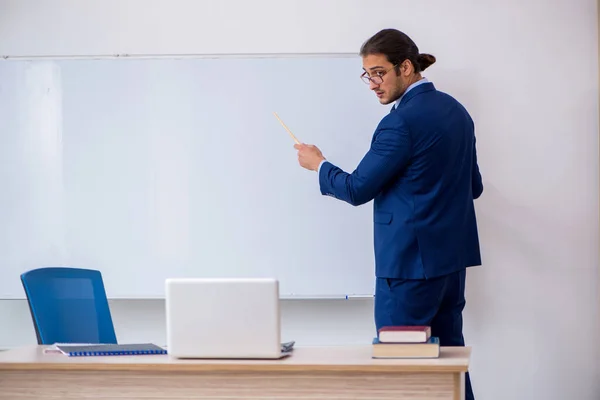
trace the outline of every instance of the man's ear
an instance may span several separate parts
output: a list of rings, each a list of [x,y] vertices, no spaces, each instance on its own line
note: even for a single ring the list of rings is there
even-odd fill
[[[409,76],[415,71],[414,67],[412,63],[409,59],[405,59],[400,65],[400,73],[404,76],[408,77]]]

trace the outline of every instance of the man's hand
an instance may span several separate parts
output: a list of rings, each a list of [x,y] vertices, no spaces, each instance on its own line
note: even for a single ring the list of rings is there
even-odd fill
[[[316,146],[312,145],[301,144],[297,144],[293,146],[298,152],[298,160],[300,165],[305,168],[309,170],[318,171],[319,164],[325,159],[322,154],[320,150]]]

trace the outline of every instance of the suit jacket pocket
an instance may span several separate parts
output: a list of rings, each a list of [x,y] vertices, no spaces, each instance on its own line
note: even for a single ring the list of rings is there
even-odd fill
[[[374,223],[381,224],[390,224],[392,220],[393,215],[392,213],[384,212],[375,212],[374,215]]]

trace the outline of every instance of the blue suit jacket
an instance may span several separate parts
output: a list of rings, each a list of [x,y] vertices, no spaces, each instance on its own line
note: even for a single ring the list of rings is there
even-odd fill
[[[370,148],[353,173],[349,174],[329,162],[323,163],[319,171],[320,192],[357,206],[374,199],[374,238],[376,277],[420,279],[440,276],[472,266],[481,264],[474,200],[484,191],[477,162],[474,123],[465,108],[451,96],[436,90],[432,83],[423,83],[407,92],[396,109],[382,119],[373,136]]]

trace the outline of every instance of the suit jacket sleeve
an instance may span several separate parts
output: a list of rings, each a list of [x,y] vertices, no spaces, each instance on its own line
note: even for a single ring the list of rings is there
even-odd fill
[[[401,121],[398,124],[395,120],[394,126],[380,126],[375,133],[370,148],[357,167],[351,174],[344,171],[329,162],[323,163],[319,171],[320,190],[322,194],[331,196],[355,206],[361,205],[375,198],[387,183],[401,171],[407,164],[410,158],[412,148],[411,139],[406,124]]]
[[[475,145],[476,140],[474,139],[473,145],[472,170],[472,186],[473,198],[476,199],[480,197],[483,191],[483,187],[482,178],[479,169],[477,159],[476,143]]]

